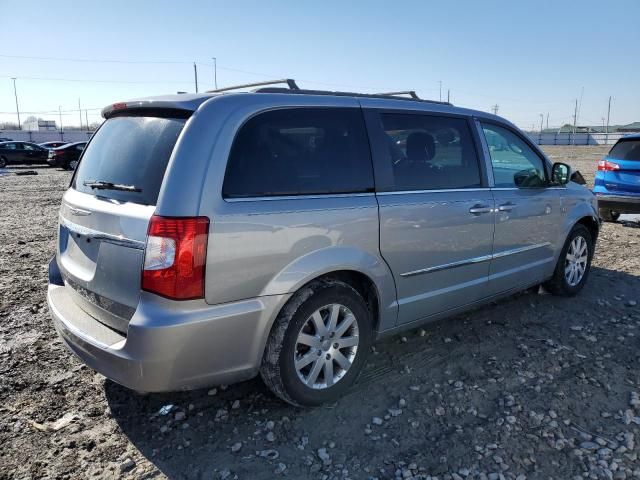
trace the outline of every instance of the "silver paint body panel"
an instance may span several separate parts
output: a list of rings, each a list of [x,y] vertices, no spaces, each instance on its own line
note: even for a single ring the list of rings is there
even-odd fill
[[[321,275],[346,269],[366,276],[374,284],[378,299],[377,335],[388,334],[460,311],[550,277],[569,229],[583,217],[597,218],[594,196],[582,186],[528,190],[492,188],[491,164],[485,144],[478,154],[487,172],[486,187],[473,189],[275,197],[227,200],[221,194],[227,161],[236,132],[251,117],[266,110],[293,107],[341,107],[452,114],[510,124],[494,115],[444,105],[388,99],[341,96],[243,93],[239,94],[171,96],[127,102],[135,108],[179,108],[193,110],[171,155],[156,206],[125,204],[67,190],[60,212],[60,233],[57,260],[65,286],[50,284],[48,299],[55,326],[69,348],[92,367],[120,383],[139,390],[164,391],[238,381],[257,374],[270,329],[283,306],[299,288]],[[167,216],[207,216],[210,220],[204,300],[171,301],[140,290],[140,276],[149,219],[153,214]],[[498,206],[511,202],[517,207],[503,212]],[[480,214],[469,211],[482,206]]]

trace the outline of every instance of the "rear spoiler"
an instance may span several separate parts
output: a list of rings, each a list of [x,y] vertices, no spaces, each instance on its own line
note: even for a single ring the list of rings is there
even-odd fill
[[[170,116],[176,118],[188,118],[205,101],[212,97],[211,95],[205,96],[184,94],[186,95],[173,95],[169,96],[119,102],[109,105],[102,110],[102,116],[107,119],[117,115],[158,116]]]

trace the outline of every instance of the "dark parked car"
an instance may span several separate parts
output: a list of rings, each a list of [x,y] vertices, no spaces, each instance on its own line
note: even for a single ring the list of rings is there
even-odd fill
[[[50,149],[57,148],[65,145],[69,142],[57,141],[52,141],[48,142],[40,143],[39,145],[45,148]]]
[[[0,169],[10,164],[27,164],[46,163],[49,150],[36,144],[28,142],[0,142]]]
[[[49,150],[47,163],[52,166],[56,166],[73,170],[76,168],[78,161],[87,143],[88,142],[76,142],[67,144],[60,147]]]

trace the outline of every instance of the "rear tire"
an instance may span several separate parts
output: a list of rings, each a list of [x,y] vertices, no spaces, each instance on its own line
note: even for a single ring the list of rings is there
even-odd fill
[[[589,275],[591,263],[594,251],[594,247],[592,237],[588,229],[583,224],[576,224],[569,234],[561,252],[552,278],[543,286],[554,295],[563,296],[574,296],[582,289]]]
[[[619,219],[620,215],[620,213],[618,212],[606,209],[599,209],[599,215],[604,221],[609,222],[615,222]]]
[[[295,406],[314,406],[337,400],[343,396],[356,379],[366,360],[373,340],[372,315],[361,295],[347,283],[330,279],[311,282],[293,296],[283,308],[273,326],[268,339],[260,371],[263,380],[276,396]]]
[[[7,161],[5,157],[0,157],[0,168],[4,168],[6,167],[8,162]]]

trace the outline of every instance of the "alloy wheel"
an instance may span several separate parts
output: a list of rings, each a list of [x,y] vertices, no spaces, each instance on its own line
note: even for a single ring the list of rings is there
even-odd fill
[[[567,252],[565,262],[565,278],[569,286],[574,287],[580,283],[583,278],[586,271],[588,260],[588,246],[586,240],[581,236],[577,236],[572,240]]]
[[[310,315],[303,325],[297,336],[294,352],[294,366],[299,378],[307,387],[315,389],[324,389],[334,385],[343,378],[352,365],[357,353],[359,341],[358,321],[349,308],[340,304],[329,304],[318,309]]]

